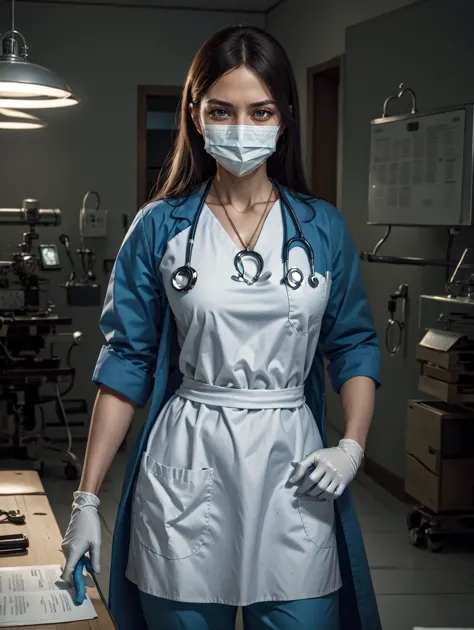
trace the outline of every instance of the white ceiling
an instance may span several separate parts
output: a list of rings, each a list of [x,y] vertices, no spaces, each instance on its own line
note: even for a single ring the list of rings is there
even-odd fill
[[[165,8],[207,10],[250,12],[266,12],[282,2],[287,0],[49,0],[52,2],[59,2],[79,4],[101,4],[137,6],[148,6]]]

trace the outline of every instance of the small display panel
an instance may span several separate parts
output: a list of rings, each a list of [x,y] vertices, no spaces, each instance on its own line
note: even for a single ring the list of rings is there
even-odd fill
[[[58,250],[56,245],[40,245],[41,266],[45,270],[56,269],[60,269],[60,264]]]

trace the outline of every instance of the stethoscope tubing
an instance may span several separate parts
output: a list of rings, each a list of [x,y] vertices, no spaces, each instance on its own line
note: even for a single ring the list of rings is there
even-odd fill
[[[199,220],[201,214],[208,194],[212,184],[213,179],[211,177],[206,184],[205,188],[201,196],[198,208],[192,224],[191,231],[188,239],[186,251],[185,266],[190,266],[192,257],[192,252],[194,244],[195,237]]]
[[[303,274],[299,268],[295,267],[288,269],[289,255],[290,250],[294,243],[298,242],[302,244],[306,252],[310,266],[309,284],[314,288],[318,286],[319,282],[315,274],[314,261],[314,252],[312,246],[305,237],[295,212],[286,195],[277,183],[271,180],[278,192],[283,206],[287,209],[298,235],[288,239],[286,222],[283,217],[284,240],[282,250],[282,259],[284,271],[284,280],[289,287],[295,289],[299,288],[303,281]],[[204,190],[201,196],[196,214],[192,221],[191,228],[186,248],[185,263],[173,272],[171,282],[174,289],[182,293],[187,293],[193,288],[197,280],[197,272],[191,265],[194,243],[200,216],[213,181],[211,177],[207,182]],[[179,276],[184,277],[185,281],[182,285],[178,281]],[[246,284],[252,284],[258,279],[259,273],[253,280]]]

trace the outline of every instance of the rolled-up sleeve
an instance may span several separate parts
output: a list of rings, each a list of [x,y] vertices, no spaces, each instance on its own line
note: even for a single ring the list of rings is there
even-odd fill
[[[333,241],[336,245],[333,255],[332,283],[326,311],[323,319],[320,339],[323,355],[329,362],[328,371],[333,389],[338,392],[346,381],[357,376],[364,376],[372,378],[378,387],[380,383],[380,350],[367,296],[360,270],[358,253],[354,242],[344,219],[340,213],[333,209],[334,228],[333,233]]]
[[[146,216],[143,209],[136,216],[119,250],[110,279],[100,320],[100,327],[106,341],[99,355],[92,379],[95,383],[104,385],[118,392],[140,407],[144,406],[153,388],[158,348],[161,313],[158,271],[156,267],[151,240],[150,227],[145,227]]]

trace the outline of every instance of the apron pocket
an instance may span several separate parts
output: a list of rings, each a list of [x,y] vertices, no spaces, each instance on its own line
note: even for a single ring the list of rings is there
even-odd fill
[[[153,460],[148,454],[144,453],[135,492],[133,507],[133,526],[141,544],[152,552],[170,560],[185,559],[195,554],[203,544],[209,528],[210,509],[213,475],[213,469],[192,470],[168,467]]]
[[[297,498],[299,511],[304,529],[307,536],[315,545],[321,548],[331,548],[334,544],[334,538],[335,508],[334,501],[321,501],[309,496],[307,497],[301,497]]]

